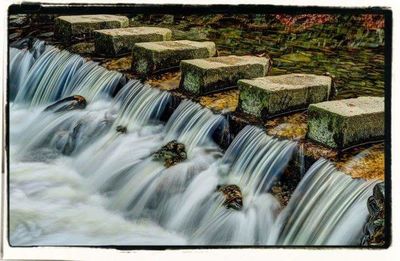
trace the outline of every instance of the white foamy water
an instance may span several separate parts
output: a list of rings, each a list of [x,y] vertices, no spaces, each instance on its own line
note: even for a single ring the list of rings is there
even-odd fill
[[[222,245],[358,244],[361,228],[367,216],[366,199],[371,193],[374,182],[355,180],[336,170],[327,162],[318,160],[304,176],[286,208],[282,209],[277,200],[268,192],[298,150],[296,142],[269,137],[259,128],[249,125],[239,133],[224,153],[212,139],[213,133],[226,124],[226,119],[190,101],[182,101],[166,123],[160,120],[170,100],[169,94],[131,80],[113,97],[123,80],[121,73],[108,71],[92,62],[86,62],[79,56],[37,43],[32,50],[12,49],[10,75],[16,97],[10,107],[10,238],[12,245]],[[172,139],[185,144],[188,159],[167,169],[162,162],[153,160],[153,153]],[[83,95],[89,103],[85,109],[62,112],[43,111],[49,104],[72,95]],[[224,199],[217,185],[239,185],[243,198],[243,206],[240,210],[228,209],[223,205]],[[126,133],[117,132],[118,127],[126,127]],[[15,79],[19,73],[27,76],[20,80]]]

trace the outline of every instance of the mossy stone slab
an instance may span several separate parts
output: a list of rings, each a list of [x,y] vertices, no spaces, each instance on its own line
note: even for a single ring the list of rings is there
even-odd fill
[[[56,38],[68,43],[72,41],[74,37],[78,37],[87,39],[93,37],[93,30],[129,27],[129,19],[124,16],[112,15],[100,14],[98,15],[84,15],[64,16],[60,16],[55,19],[55,31],[54,35]]]
[[[95,40],[95,47],[96,53],[101,54],[107,56],[113,56],[123,54],[131,51],[135,43],[146,42],[163,41],[167,41],[171,40],[172,32],[170,29],[157,27],[130,27],[126,28],[121,28],[94,30]]]
[[[229,56],[213,57],[205,59],[201,59],[185,60],[181,62],[182,81],[182,85],[185,90],[196,95],[202,95],[221,91],[236,86],[239,79],[247,79],[265,76],[269,69],[270,64],[269,59],[263,57],[249,56],[239,56],[231,55]]]
[[[378,140],[384,137],[384,97],[373,97],[367,96],[358,98],[323,102],[310,105],[308,111],[308,130],[307,137],[313,140],[323,144],[328,147],[338,149],[343,149],[366,142]]]
[[[214,56],[216,53],[216,48],[214,43],[209,41],[203,42],[184,40],[177,41],[169,41],[153,42],[139,43],[135,44],[132,50],[132,71],[140,75],[146,75],[162,70],[167,70],[179,66],[181,60],[187,59],[204,58]]]
[[[288,74],[284,75],[263,77],[252,79],[244,79],[238,81],[239,91],[239,110],[267,120],[271,116],[300,109],[307,109],[308,105],[312,103],[316,103],[328,100],[331,88],[331,78],[327,76],[321,76],[310,74]]]

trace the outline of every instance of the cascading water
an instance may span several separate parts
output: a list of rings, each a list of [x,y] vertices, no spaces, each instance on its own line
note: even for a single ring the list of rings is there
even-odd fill
[[[377,181],[366,181],[353,179],[349,176],[336,170],[334,166],[325,160],[321,159],[311,167],[294,192],[288,205],[280,214],[274,227],[274,232],[271,233],[270,244],[287,245],[359,245],[363,226],[368,215],[367,204],[367,198],[372,194],[372,190]]]
[[[15,97],[23,80],[27,77],[29,71],[35,61],[45,50],[45,46],[43,41],[36,40],[33,44],[32,48],[28,49],[24,44],[26,42],[18,42],[11,45],[14,46],[10,48],[9,70],[10,80],[9,84],[10,96],[9,94],[10,100],[14,100]]]
[[[165,206],[165,201],[183,191],[190,179],[198,173],[207,168],[220,154],[218,148],[211,138],[212,132],[225,120],[222,116],[213,114],[211,111],[204,109],[199,105],[188,101],[183,101],[175,111],[168,122],[162,134],[163,138],[160,140],[159,147],[167,142],[175,139],[185,144],[188,158],[184,163],[168,168],[164,167],[162,163],[153,161],[151,154],[139,164],[135,164],[129,169],[123,171],[124,177],[122,182],[123,186],[115,188],[115,183],[113,185],[116,192],[111,202],[112,209],[127,211],[128,216],[135,217],[150,216],[157,219],[163,218],[161,214],[157,209],[160,206]]]
[[[225,118],[190,101],[182,101],[166,124],[160,121],[171,98],[169,93],[155,89],[133,80],[120,87],[125,81],[121,73],[109,71],[80,57],[39,42],[20,42],[10,49],[10,81],[15,97],[10,107],[10,240],[12,245],[150,245],[219,244],[223,245],[308,244],[356,244],[366,215],[366,199],[370,194],[374,182],[355,180],[335,170],[331,164],[321,160],[313,165],[299,184],[287,207],[283,209],[269,191],[286,167],[298,146],[295,142],[268,137],[260,128],[249,126],[243,129],[224,153],[213,141],[213,134],[226,124]],[[187,159],[169,167],[154,158],[153,153],[172,140],[185,144]],[[48,104],[72,95],[82,95],[88,102],[86,109],[56,112],[43,110]],[[234,185],[239,188],[243,203],[235,209],[226,207],[226,196],[216,186]]]
[[[266,135],[261,129],[249,126],[242,130],[227,150],[223,158],[197,176],[180,197],[176,198],[174,203],[170,202],[167,206],[174,205],[172,209],[165,209],[167,218],[165,222],[167,227],[184,233],[191,237],[191,243],[196,244],[265,244],[274,219],[279,209],[279,203],[268,192],[274,181],[284,169],[296,147],[296,143],[288,141],[280,141]],[[223,207],[223,198],[216,188],[222,184],[234,184],[240,187],[243,197],[243,209],[237,211]]]

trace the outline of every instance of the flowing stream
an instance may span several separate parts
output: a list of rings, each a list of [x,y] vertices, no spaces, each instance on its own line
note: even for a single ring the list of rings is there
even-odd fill
[[[258,127],[246,126],[235,138],[227,150],[223,151],[213,140],[213,135],[227,122],[224,116],[216,114],[188,100],[183,100],[166,122],[161,120],[171,99],[170,94],[133,80],[127,82],[121,73],[109,71],[91,61],[86,61],[81,57],[35,41],[29,49],[23,42],[10,48],[10,232],[11,245],[265,245],[338,245],[359,245],[362,227],[368,214],[366,202],[375,182],[352,179],[334,168],[332,164],[321,158],[305,174],[286,207],[282,208],[270,191],[299,149],[295,141],[273,139]],[[170,167],[153,159],[153,153],[173,139],[184,144],[188,159]],[[89,102],[85,109],[60,112],[44,111],[47,106],[70,95],[81,95]],[[225,196],[216,188],[234,184],[240,188],[244,206],[237,210],[224,206]],[[125,127],[123,132],[116,130]]]

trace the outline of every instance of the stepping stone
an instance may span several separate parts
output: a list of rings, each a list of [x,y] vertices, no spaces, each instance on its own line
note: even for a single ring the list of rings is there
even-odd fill
[[[93,37],[93,30],[116,28],[120,28],[129,26],[129,20],[126,16],[108,15],[77,15],[75,16],[60,16],[55,19],[55,31],[54,36],[59,39],[68,43],[71,42],[74,37],[85,38],[89,38]]]
[[[185,60],[181,62],[182,82],[182,87],[189,92],[198,95],[202,95],[216,92],[236,87],[237,81],[240,79],[247,79],[265,76],[269,69],[269,60],[263,57],[247,56],[236,56],[232,55],[228,56],[215,57],[204,59]]]
[[[384,137],[384,97],[361,97],[357,98],[324,102],[310,105],[308,111],[308,131],[307,136],[311,139],[331,148],[339,149],[343,149],[366,142],[379,140]]]
[[[113,56],[125,53],[131,51],[135,43],[146,42],[162,41],[166,41],[171,40],[172,31],[166,28],[152,27],[131,27],[129,28],[120,28],[110,29],[96,30],[94,31],[95,39],[95,49],[97,53],[102,54],[109,56]]]
[[[216,53],[215,43],[211,42],[199,42],[184,40],[178,41],[151,42],[135,44],[132,51],[133,57],[132,66],[132,70],[139,75],[145,75],[159,71],[172,69],[179,66],[181,60],[187,59],[204,58],[214,56]]]
[[[275,115],[301,109],[307,109],[308,105],[312,103],[316,103],[328,100],[331,88],[331,78],[326,76],[319,76],[311,74],[286,74],[288,75],[270,76],[246,80],[239,80],[238,84],[240,92],[239,99],[239,110],[265,119]]]

